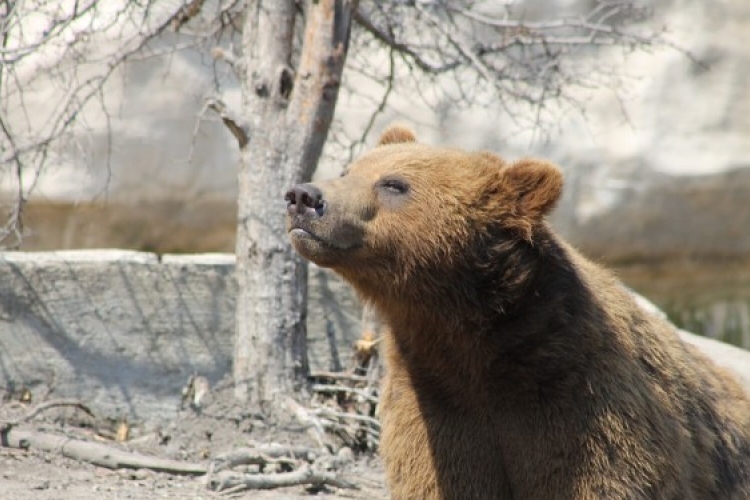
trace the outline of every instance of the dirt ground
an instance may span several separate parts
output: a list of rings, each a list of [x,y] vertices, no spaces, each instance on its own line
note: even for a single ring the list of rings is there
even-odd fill
[[[45,451],[31,446],[27,450],[8,446],[6,438],[0,449],[0,499],[79,500],[251,498],[256,499],[387,499],[381,463],[376,453],[368,451],[353,453],[350,448],[338,449],[335,470],[337,477],[355,484],[358,489],[348,489],[326,486],[313,488],[301,486],[267,490],[246,490],[238,492],[218,492],[208,488],[206,476],[190,476],[150,471],[145,469],[111,469],[65,457],[60,449]],[[186,407],[174,421],[160,424],[114,422],[90,416],[75,407],[51,408],[11,428],[7,435],[28,431],[102,444],[116,449],[207,466],[223,453],[239,448],[275,444],[313,449],[324,455],[310,433],[310,427],[293,420],[271,423],[233,401],[229,388],[212,391],[203,401],[200,409]],[[0,425],[26,415],[41,402],[22,402],[6,397],[0,408]],[[231,469],[243,473],[258,472],[258,466],[242,466]],[[125,428],[128,432],[127,440],[122,438]]]

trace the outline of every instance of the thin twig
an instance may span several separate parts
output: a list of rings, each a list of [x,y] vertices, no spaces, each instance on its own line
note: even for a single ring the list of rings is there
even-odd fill
[[[426,60],[415,50],[405,43],[400,42],[384,31],[378,28],[370,18],[359,8],[354,14],[354,18],[356,22],[376,39],[381,42],[407,57],[416,64],[419,69],[426,73],[437,74],[445,73],[453,70],[460,66],[460,62],[451,62],[441,65],[434,64]]]
[[[378,398],[365,390],[339,385],[315,384],[311,387],[314,392],[329,393],[348,393],[355,394],[368,401],[377,404]]]
[[[395,75],[395,64],[394,49],[390,48],[388,52],[389,60],[389,68],[388,75],[385,81],[385,89],[379,102],[375,110],[371,113],[367,123],[358,141],[353,141],[349,148],[349,162],[353,162],[356,147],[364,145],[373,127],[378,116],[384,112],[394,87]]]
[[[330,444],[326,436],[324,427],[318,418],[309,410],[298,403],[292,397],[286,397],[286,403],[287,407],[297,420],[308,428],[309,434],[322,449],[328,451],[330,448]]]
[[[309,378],[314,379],[321,379],[342,380],[354,382],[360,382],[365,383],[369,381],[367,377],[344,372],[317,371],[310,373]]]
[[[320,452],[311,448],[299,447],[288,447],[267,445],[255,448],[238,448],[226,453],[216,456],[213,461],[215,465],[214,471],[218,472],[223,469],[235,467],[239,465],[260,465],[279,464],[294,465],[302,461],[312,463],[320,454]]]
[[[21,417],[16,419],[0,423],[0,434],[6,433],[11,429],[34,418],[36,416],[44,411],[52,408],[67,407],[73,407],[83,411],[90,416],[94,416],[93,412],[85,404],[78,400],[66,399],[60,399],[58,400],[52,400],[34,406],[31,410]]]
[[[338,418],[344,420],[350,420],[364,422],[380,430],[380,423],[377,419],[368,416],[344,412],[338,412],[325,408],[321,408],[311,411],[314,415],[325,418]]]
[[[216,112],[222,120],[225,125],[237,140],[240,148],[244,148],[249,143],[249,128],[246,122],[238,115],[232,112],[220,98],[210,97],[205,100],[205,107]]]

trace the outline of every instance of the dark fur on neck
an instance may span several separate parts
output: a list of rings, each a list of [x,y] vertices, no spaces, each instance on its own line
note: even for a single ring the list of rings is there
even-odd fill
[[[450,267],[439,261],[421,263],[397,278],[380,275],[373,280],[359,268],[357,278],[350,280],[365,301],[372,302],[390,328],[394,347],[414,376],[432,384],[443,383],[454,385],[458,393],[469,383],[485,384],[494,379],[533,381],[542,386],[572,383],[570,377],[583,371],[590,358],[592,346],[600,345],[598,341],[579,342],[570,335],[599,335],[571,325],[600,314],[595,299],[573,265],[569,251],[546,225],[539,225],[531,242],[516,238],[507,230],[500,227],[493,228],[467,244],[472,257],[462,259],[463,266]],[[586,346],[571,355],[571,346]]]

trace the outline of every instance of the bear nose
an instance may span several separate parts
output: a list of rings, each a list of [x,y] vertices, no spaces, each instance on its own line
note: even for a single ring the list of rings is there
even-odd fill
[[[312,210],[319,217],[324,214],[326,206],[322,192],[317,187],[309,183],[304,184],[299,184],[291,188],[285,195],[285,199],[288,203],[287,209],[290,214],[295,213],[302,215]]]

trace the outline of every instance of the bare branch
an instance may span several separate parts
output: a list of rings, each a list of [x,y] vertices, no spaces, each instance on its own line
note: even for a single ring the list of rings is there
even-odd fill
[[[238,448],[226,453],[217,456],[213,461],[215,465],[214,472],[218,472],[225,469],[235,467],[241,465],[265,465],[276,464],[295,465],[301,461],[312,463],[315,459],[321,455],[320,451],[311,448],[274,445],[261,445],[263,446],[248,448]]]
[[[359,489],[356,485],[339,477],[334,473],[320,471],[308,466],[304,466],[292,472],[271,474],[239,474],[226,471],[219,474],[211,482],[210,486],[213,490],[229,494],[247,490],[270,489],[302,485],[315,486],[330,486],[347,489]]]
[[[349,45],[352,21],[358,5],[358,0],[343,1],[339,0],[322,0],[314,3],[314,7],[307,14],[303,49],[294,83],[294,88],[287,116],[302,130],[298,135],[305,142],[298,147],[302,154],[299,162],[300,178],[306,180],[311,178],[327,136],[327,132],[333,117]]]
[[[215,97],[210,97],[205,99],[205,108],[215,111],[225,125],[237,140],[240,149],[244,149],[249,141],[249,126],[245,120],[227,108],[226,104],[221,100]]]
[[[327,393],[347,393],[354,394],[367,401],[377,404],[378,400],[373,394],[367,392],[367,391],[351,387],[338,385],[316,384],[311,387],[314,392]]]
[[[34,406],[31,410],[21,417],[17,419],[5,422],[0,422],[0,435],[4,435],[12,428],[30,420],[41,413],[49,409],[64,407],[73,407],[81,410],[89,415],[93,416],[92,411],[84,404],[81,401],[68,399],[60,399],[58,400],[52,400]]]
[[[20,243],[23,206],[39,179],[49,156],[50,148],[64,145],[58,141],[84,123],[83,112],[91,101],[101,100],[107,124],[110,119],[104,105],[105,87],[111,76],[127,61],[157,55],[147,44],[169,29],[183,28],[201,12],[205,0],[183,0],[171,5],[152,0],[106,4],[100,0],[87,0],[70,3],[68,7],[62,7],[51,1],[38,3],[37,23],[48,23],[43,30],[24,29],[28,12],[22,9],[23,1],[3,4],[8,11],[0,15],[0,115],[3,119],[0,135],[0,166],[14,165],[16,199],[0,232],[0,244],[15,246]],[[63,91],[58,102],[49,102],[47,115],[29,114],[25,95],[35,82],[44,79],[56,83]],[[235,19],[240,0],[232,0],[221,4],[216,14],[217,19],[202,36],[212,37]],[[100,49],[96,41],[103,36],[119,41],[113,49]],[[170,51],[194,47],[197,41],[181,47],[173,46]],[[92,76],[90,68],[97,68]]]
[[[171,28],[175,31],[179,31],[182,27],[199,14],[205,3],[205,0],[191,0],[190,2],[180,8],[175,14],[172,19]]]
[[[5,433],[2,446],[26,449],[37,449],[51,452],[56,451],[69,458],[90,463],[110,469],[147,469],[159,472],[166,472],[174,474],[195,475],[204,475],[208,469],[204,465],[143,455],[125,451],[111,446],[95,443],[40,432],[24,431],[11,429]]]
[[[462,9],[451,7],[446,7],[451,11],[455,12],[465,17],[489,26],[522,32],[531,33],[544,31],[557,30],[564,28],[581,28],[591,32],[608,35],[617,35],[637,39],[642,42],[646,42],[650,43],[653,39],[645,37],[641,38],[637,34],[620,30],[611,25],[604,24],[607,18],[620,13],[619,9],[615,8],[608,15],[601,18],[599,23],[593,23],[584,18],[576,18],[572,17],[541,22],[532,22],[516,20],[499,19],[488,16],[466,9]]]
[[[398,41],[390,34],[379,28],[375,24],[362,10],[357,9],[354,14],[355,21],[375,38],[389,47],[412,60],[418,68],[426,73],[439,74],[448,72],[454,70],[461,64],[457,61],[441,65],[437,65],[427,61],[417,51],[406,44]]]
[[[638,9],[628,0],[619,2],[602,2],[587,15],[540,22],[530,22],[526,21],[494,18],[469,9],[452,7],[446,3],[447,9],[486,26],[502,29],[512,40],[497,44],[492,44],[487,51],[497,51],[510,46],[515,43],[527,45],[537,44],[576,45],[615,45],[662,46],[677,50],[690,58],[694,62],[701,64],[693,54],[655,32],[645,33],[619,28],[609,22],[613,17],[624,14],[626,10],[639,17],[644,17],[648,14],[644,8]],[[577,34],[551,35],[547,32],[572,32]]]
[[[553,10],[544,11],[546,18],[527,20],[507,6],[503,15],[501,6],[464,0],[449,1],[439,0],[427,2],[378,2],[361,4],[355,17],[362,36],[355,37],[360,46],[348,71],[378,81],[385,87],[385,79],[373,75],[381,67],[373,65],[366,51],[376,44],[393,51],[397,55],[394,87],[402,89],[411,87],[412,94],[442,115],[464,107],[479,106],[498,108],[515,126],[503,133],[508,135],[531,131],[534,138],[544,136],[545,130],[559,123],[559,117],[573,110],[583,114],[586,103],[586,93],[595,88],[621,89],[629,76],[625,73],[624,59],[630,52],[661,48],[676,48],[695,60],[690,54],[676,46],[664,36],[664,30],[644,22],[651,13],[631,0],[611,0],[595,2],[588,11],[556,18]],[[350,156],[362,138],[351,138],[337,126],[334,137],[347,144]]]
[[[213,58],[218,61],[224,61],[231,67],[234,73],[238,78],[242,78],[245,70],[243,59],[238,55],[233,53],[229,50],[219,47],[214,47],[211,52]]]
[[[334,418],[346,420],[351,420],[365,422],[372,426],[376,429],[380,429],[380,422],[376,419],[372,417],[352,413],[338,412],[326,408],[322,408],[313,411],[313,414],[322,418],[326,418],[330,419]]]
[[[309,378],[313,380],[342,380],[350,382],[367,382],[370,380],[365,376],[357,375],[349,373],[343,372],[335,372],[319,371],[317,372],[311,372]]]
[[[440,33],[446,37],[450,44],[456,48],[461,56],[467,59],[478,73],[489,82],[495,81],[496,77],[485,63],[476,55],[474,51],[462,37],[454,35],[447,30],[442,22],[430,13],[424,9],[417,2],[415,6],[418,11],[423,14]]]
[[[394,49],[388,50],[389,71],[384,83],[384,91],[379,103],[375,109],[370,115],[369,119],[361,135],[359,140],[352,143],[349,148],[349,162],[353,161],[356,150],[359,146],[363,146],[373,127],[378,116],[384,112],[394,87],[395,75],[395,66]]]
[[[20,245],[22,238],[22,216],[24,207],[26,200],[23,177],[23,165],[19,157],[15,156],[13,173],[17,187],[16,192],[16,197],[5,222],[0,231],[0,244],[5,242],[12,236],[14,238],[9,246],[12,248]],[[17,150],[14,138],[2,116],[0,116],[0,129],[5,137],[10,147],[11,154],[16,154]]]
[[[315,442],[319,445],[322,450],[329,450],[330,444],[324,430],[324,427],[318,418],[306,408],[298,403],[291,397],[286,397],[286,405],[289,411],[297,420],[308,428],[308,433]]]

